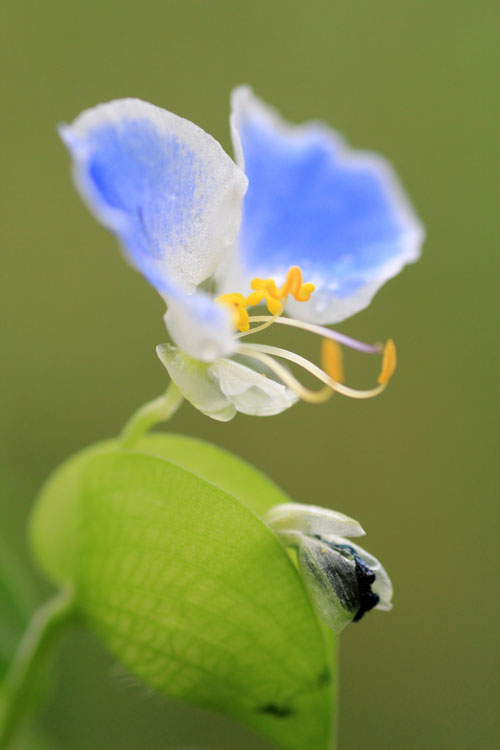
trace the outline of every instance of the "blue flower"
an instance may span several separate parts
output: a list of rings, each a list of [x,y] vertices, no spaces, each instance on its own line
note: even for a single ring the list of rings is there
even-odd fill
[[[237,411],[262,415],[278,413],[301,397],[311,401],[323,401],[335,390],[351,395],[370,396],[384,388],[395,366],[395,351],[391,342],[386,349],[378,388],[358,393],[343,384],[342,367],[336,341],[369,353],[380,353],[381,347],[358,343],[323,326],[340,321],[366,307],[380,286],[418,256],[424,232],[390,166],[378,156],[350,151],[338,135],[321,124],[289,125],[244,86],[233,92],[231,126],[236,161],[232,160],[215,140],[196,125],[176,115],[136,99],[116,100],[83,112],[71,125],[61,126],[60,133],[73,158],[75,186],[100,222],[117,235],[127,258],[161,294],[167,305],[165,320],[173,344],[159,346],[158,355],[183,393],[195,406],[216,419],[229,420]],[[275,322],[308,329],[324,339],[321,369],[290,351],[245,342],[245,337]],[[305,388],[278,359],[291,361],[315,374],[325,387],[315,393]],[[266,303],[269,314],[249,315],[249,308]]]

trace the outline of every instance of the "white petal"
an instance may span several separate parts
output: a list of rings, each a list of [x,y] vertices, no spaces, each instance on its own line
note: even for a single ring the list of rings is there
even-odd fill
[[[321,507],[296,503],[286,503],[273,507],[268,513],[266,521],[276,532],[285,531],[296,531],[311,536],[319,536],[323,538],[329,535],[352,537],[363,536],[365,532],[357,521],[341,513]]]
[[[180,292],[175,296],[167,296],[168,308],[164,318],[170,334],[174,342],[185,352],[195,359],[209,362],[230,354],[234,351],[236,344],[230,313],[225,307],[218,304],[207,294],[202,292],[196,292],[190,296]]]

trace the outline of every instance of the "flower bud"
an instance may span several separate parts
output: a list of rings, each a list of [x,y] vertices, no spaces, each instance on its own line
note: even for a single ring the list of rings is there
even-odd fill
[[[270,509],[268,521],[284,544],[296,549],[299,569],[314,606],[322,620],[338,635],[350,621],[359,621],[365,613],[375,608],[387,611],[391,609],[392,585],[386,572],[378,560],[363,549],[342,536],[332,535],[333,526],[350,528],[352,535],[359,535],[361,528],[355,521],[334,511],[312,506],[288,504]]]

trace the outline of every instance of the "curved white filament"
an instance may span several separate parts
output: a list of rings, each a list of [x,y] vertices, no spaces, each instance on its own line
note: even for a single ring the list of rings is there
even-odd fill
[[[250,316],[248,321],[253,322],[265,323],[265,325],[257,326],[242,334],[240,334],[236,337],[243,337],[262,330],[272,324],[277,323],[297,328],[331,339],[351,348],[367,354],[381,354],[383,346],[379,344],[372,345],[360,342],[346,335],[322,326],[291,318],[286,318],[279,315],[276,316]]]
[[[323,395],[324,388],[320,391],[312,391],[304,387],[289,371],[274,360],[271,355],[281,358],[294,363],[306,370],[332,390],[349,397],[359,399],[367,399],[376,396],[386,388],[387,383],[382,384],[373,389],[362,391],[351,388],[334,380],[316,365],[303,357],[290,351],[267,345],[247,344],[239,347],[238,352],[254,358],[267,365],[284,383],[297,392],[302,399],[307,401],[326,400],[326,395]]]

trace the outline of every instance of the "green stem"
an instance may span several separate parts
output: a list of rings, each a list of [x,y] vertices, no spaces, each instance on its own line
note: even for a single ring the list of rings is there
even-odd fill
[[[75,615],[73,594],[63,590],[36,611],[21,641],[0,689],[0,749],[6,748],[8,742],[24,714],[28,705],[32,690],[41,666],[57,636],[67,627]]]
[[[119,437],[120,447],[125,450],[133,448],[139,439],[150,429],[155,425],[171,418],[182,402],[183,397],[175,383],[171,382],[166,391],[162,396],[147,403],[138,409],[126,423]]]

